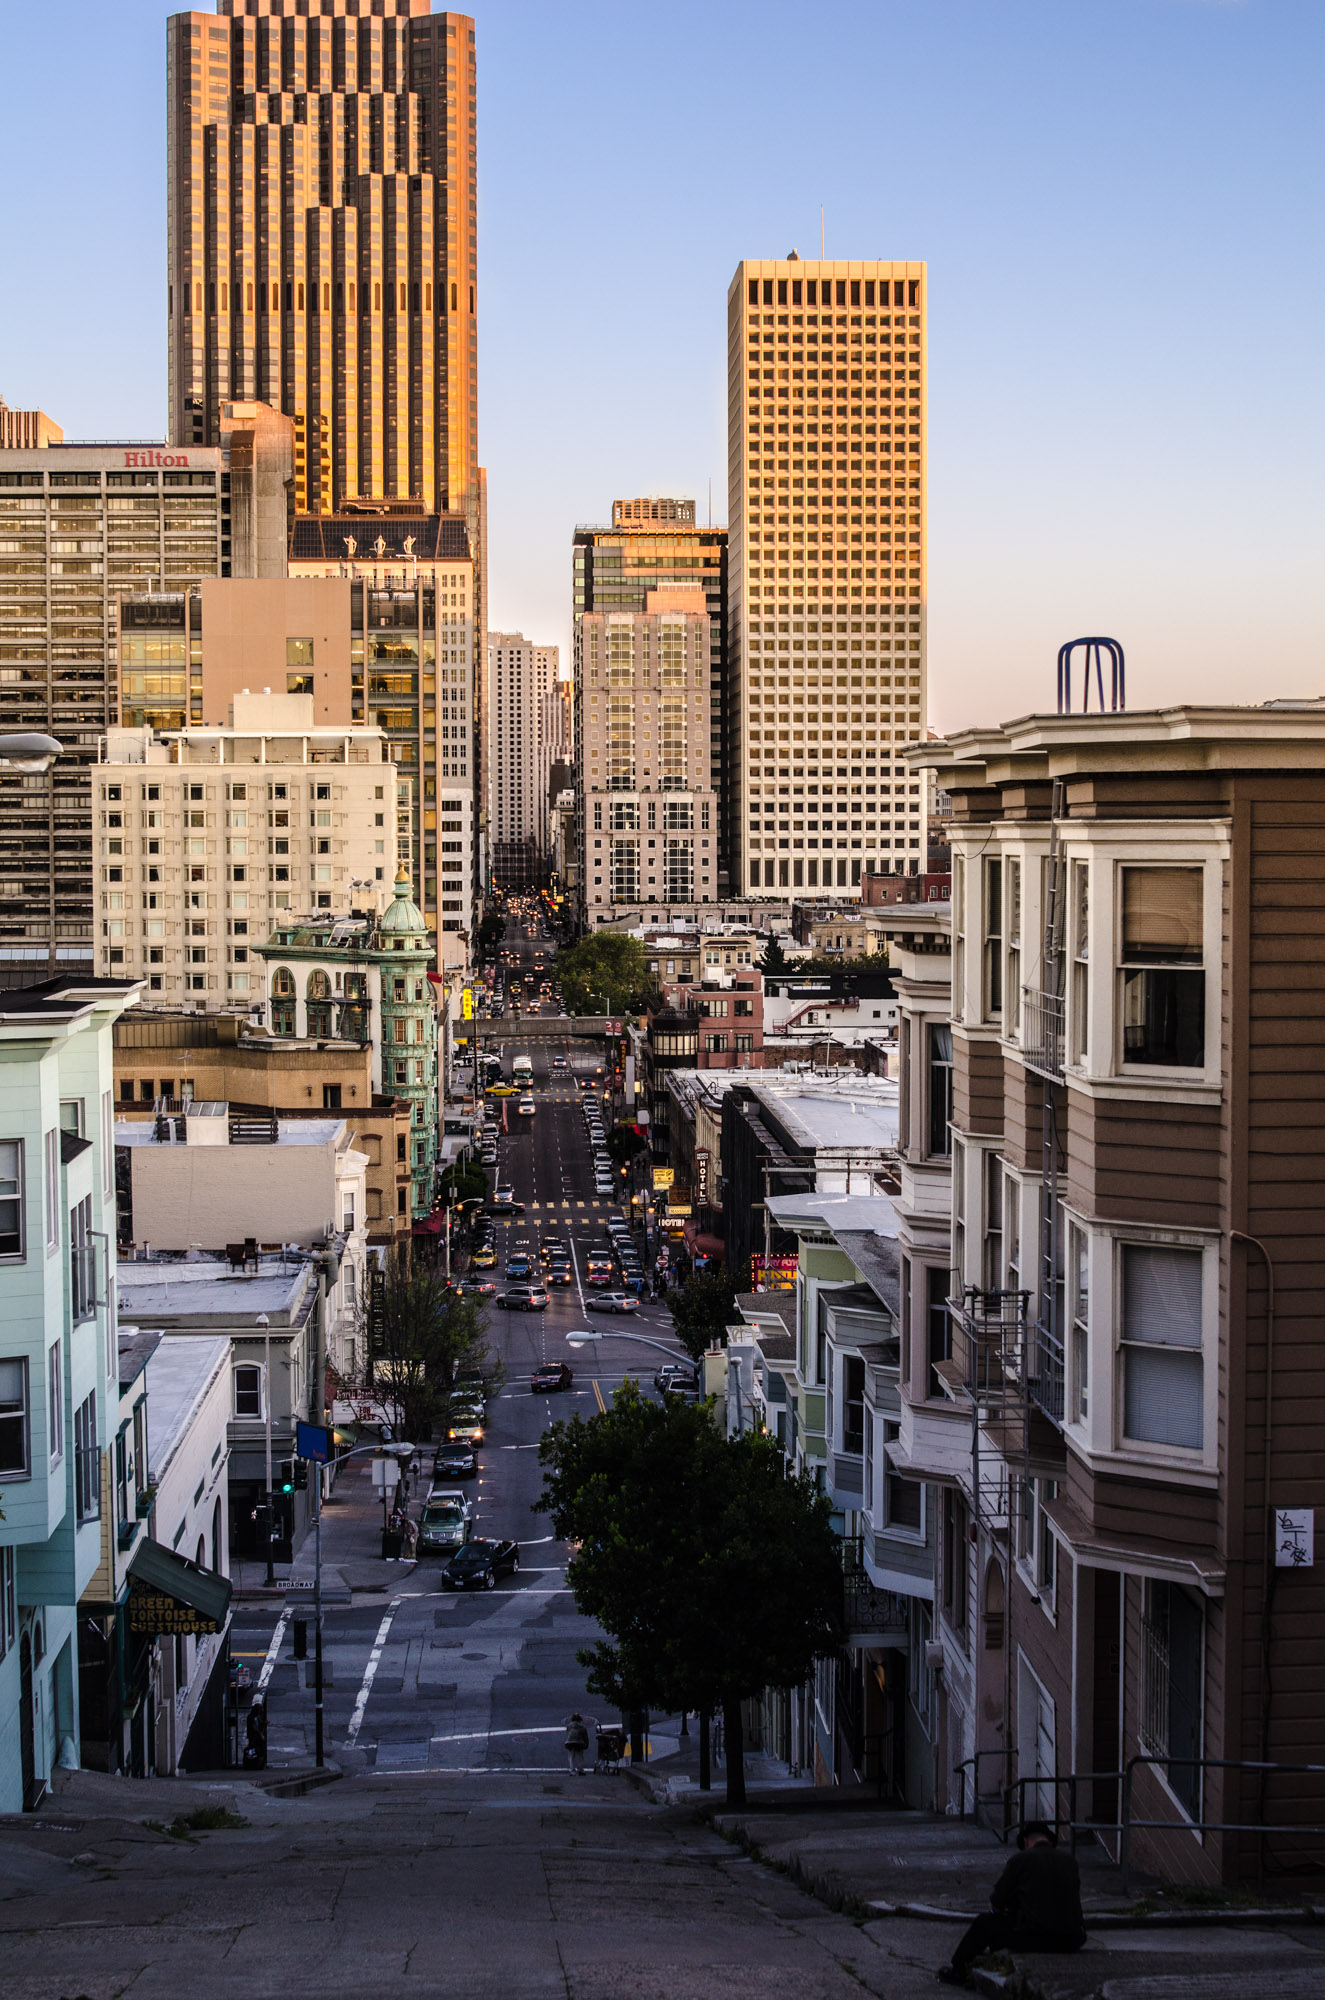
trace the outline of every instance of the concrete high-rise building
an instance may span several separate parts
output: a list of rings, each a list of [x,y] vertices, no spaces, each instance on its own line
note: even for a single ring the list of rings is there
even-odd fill
[[[477,270],[475,33],[468,15],[431,11],[429,0],[217,0],[217,13],[182,12],[167,23],[169,150],[169,325],[171,432],[178,445],[217,443],[223,402],[262,399],[294,418],[298,435],[297,506],[300,513],[333,513],[358,498],[414,497],[428,511],[467,511],[478,490],[476,355]]]
[[[925,266],[917,262],[801,260],[743,261],[729,290],[729,848],[731,892],[857,897],[862,870],[920,872],[924,866],[924,779],[899,761],[905,745],[925,735],[926,552]]]
[[[398,865],[398,830],[403,818],[402,852],[409,851],[410,787],[398,801],[398,779],[381,732],[371,727],[316,724],[312,694],[239,694],[231,701],[227,727],[196,726],[159,738],[150,726],[112,730],[95,773],[94,841],[99,905],[96,944],[97,975],[142,979],[153,1002],[245,1011],[264,997],[262,973],[254,952],[284,915],[347,910],[380,911],[391,896]]]
[[[717,800],[709,765],[711,638],[703,586],[697,581],[648,591],[641,611],[586,611],[576,622],[575,723],[578,856],[576,891],[580,921],[591,928],[663,906],[676,915],[717,900]]]
[[[721,799],[725,794],[727,654],[727,528],[697,525],[695,502],[687,499],[648,497],[613,500],[610,526],[578,526],[573,541],[575,620],[586,612],[643,611],[647,592],[660,586],[701,584],[708,616],[711,653],[709,685],[709,784]],[[717,868],[720,885],[726,886],[726,860],[721,825],[717,830]]]
[[[563,788],[574,756],[574,722],[573,681],[568,677],[557,677],[555,671],[551,683],[542,700],[538,748],[539,760],[538,785],[539,809],[538,835],[541,853],[549,857],[552,850],[552,812],[555,799]],[[551,649],[555,658],[558,649]]]
[[[558,676],[559,648],[535,643],[518,633],[488,633],[488,679],[492,696],[488,798],[493,880],[501,888],[523,887],[541,878],[547,868],[547,779],[550,768],[543,741],[547,702]]]

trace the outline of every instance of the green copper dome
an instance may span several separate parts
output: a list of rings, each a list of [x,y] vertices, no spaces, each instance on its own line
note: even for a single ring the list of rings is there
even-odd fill
[[[396,878],[394,899],[383,914],[380,927],[383,934],[393,936],[404,934],[419,934],[426,937],[427,927],[422,913],[412,898],[410,879],[402,862]]]

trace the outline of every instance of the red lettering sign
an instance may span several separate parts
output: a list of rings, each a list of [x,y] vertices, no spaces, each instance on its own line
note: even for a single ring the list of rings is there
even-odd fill
[[[187,453],[166,453],[156,450],[125,450],[124,463],[126,468],[148,469],[155,468],[188,468],[191,462]]]

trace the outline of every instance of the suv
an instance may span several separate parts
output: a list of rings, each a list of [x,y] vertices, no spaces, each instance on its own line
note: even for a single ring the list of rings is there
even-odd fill
[[[449,1554],[463,1546],[469,1536],[473,1512],[472,1502],[462,1492],[451,1490],[430,1492],[422,1510],[418,1538],[419,1552]]]
[[[510,1287],[504,1292],[498,1294],[495,1301],[497,1306],[507,1310],[538,1311],[546,1310],[550,1302],[550,1295],[539,1280],[532,1284]]]

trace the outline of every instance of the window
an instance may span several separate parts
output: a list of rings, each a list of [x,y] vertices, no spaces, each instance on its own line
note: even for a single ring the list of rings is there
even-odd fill
[[[1141,1739],[1149,1754],[1168,1760],[1163,1768],[1170,1790],[1193,1819],[1201,1816],[1202,1774],[1199,1765],[1203,1744],[1204,1616],[1199,1602],[1174,1583],[1146,1581],[1142,1629],[1142,1696]]]
[[[1198,868],[1124,868],[1122,872],[1122,1053],[1125,1064],[1201,1069],[1205,1059],[1205,976],[1203,966],[1202,870]]]
[[[286,644],[287,669],[310,668],[314,665],[314,642],[312,637],[287,637]]]
[[[340,1110],[342,1106],[342,1084],[323,1084],[322,1089],[323,1110]]]
[[[950,1127],[952,1112],[953,1048],[951,1026],[945,1023],[930,1024],[928,1032],[928,1154],[934,1157],[950,1157],[952,1149]]]
[[[943,1488],[941,1505],[941,1600],[945,1619],[954,1632],[964,1633],[967,1625],[969,1586],[969,1548],[968,1509],[962,1496],[953,1488]]]
[[[994,1152],[987,1150],[981,1153],[984,1219],[983,1283],[987,1290],[1001,1289],[1003,1278],[1004,1213],[1003,1209],[1004,1181],[1002,1160]]]
[[[263,1417],[262,1370],[257,1364],[240,1364],[235,1367],[233,1374],[234,1412],[237,1418],[259,1418]]]
[[[1005,864],[1004,914],[1007,937],[1006,946],[1006,994],[1004,1011],[1006,1032],[1015,1038],[1020,1032],[1021,992],[1021,956],[1022,876],[1020,859],[1009,857]]]
[[[1121,1336],[1123,1379],[1123,1433],[1127,1440],[1199,1450],[1203,1446],[1202,1257],[1200,1250],[1126,1243],[1121,1246]]]
[[[95,1266],[95,1246],[92,1236],[92,1203],[90,1195],[77,1204],[70,1212],[70,1261],[71,1313],[75,1324],[92,1314],[96,1295]]]
[[[984,926],[982,1018],[993,1019],[1001,1017],[1003,1006],[1003,925],[1002,902],[1003,871],[1001,859],[993,858],[984,861]]]
[[[75,1456],[75,1494],[77,1518],[80,1524],[99,1518],[101,1505],[100,1451],[97,1439],[96,1395],[94,1391],[82,1403],[75,1415],[74,1426]]]
[[[22,1258],[24,1251],[23,1211],[23,1142],[19,1140],[0,1140],[0,1258]]]
[[[1013,1480],[1018,1561],[1026,1578],[1042,1601],[1052,1610],[1056,1585],[1056,1542],[1044,1507],[1057,1497],[1057,1482],[1033,1478]]]
[[[58,1249],[60,1238],[60,1143],[58,1129],[53,1129],[44,1134],[45,1192],[45,1225],[46,1247],[48,1254]]]
[[[1089,1240],[1086,1233],[1074,1225],[1069,1225],[1068,1235],[1069,1303],[1070,1314],[1068,1407],[1070,1421],[1084,1422],[1088,1412],[1089,1371]]]
[[[842,1451],[849,1454],[862,1454],[864,1449],[864,1399],[865,1377],[864,1361],[860,1356],[848,1354],[843,1359],[842,1382],[843,1407],[842,1412]]]
[[[60,1129],[79,1137],[83,1136],[84,1106],[82,1099],[61,1100],[59,1118]]]
[[[62,1457],[64,1448],[63,1385],[63,1357],[62,1342],[56,1339],[48,1353],[48,1409],[49,1455],[53,1464]]]
[[[937,1374],[937,1364],[951,1358],[951,1324],[948,1306],[949,1272],[941,1267],[931,1266],[926,1268],[927,1349],[928,1353],[928,1394],[932,1397],[942,1397],[944,1393],[942,1382]]]
[[[0,1358],[0,1474],[25,1477],[30,1471],[30,1417],[28,1391],[28,1365],[25,1357]]]
[[[965,892],[966,872],[964,859],[954,855],[952,863],[952,914],[953,930],[952,953],[952,988],[954,1018],[964,1018],[965,1006],[965,943],[966,921]]]
[[[1069,918],[1071,927],[1071,1059],[1078,1063],[1086,1061],[1088,1043],[1089,993],[1089,873],[1087,864],[1076,862],[1071,865]]]
[[[0,1548],[0,1660],[5,1656],[17,1639],[17,1551],[11,1547]]]
[[[355,1196],[352,1191],[348,1191],[343,1194],[342,1228],[345,1233],[352,1233],[356,1227],[355,1217],[356,1211]]]

